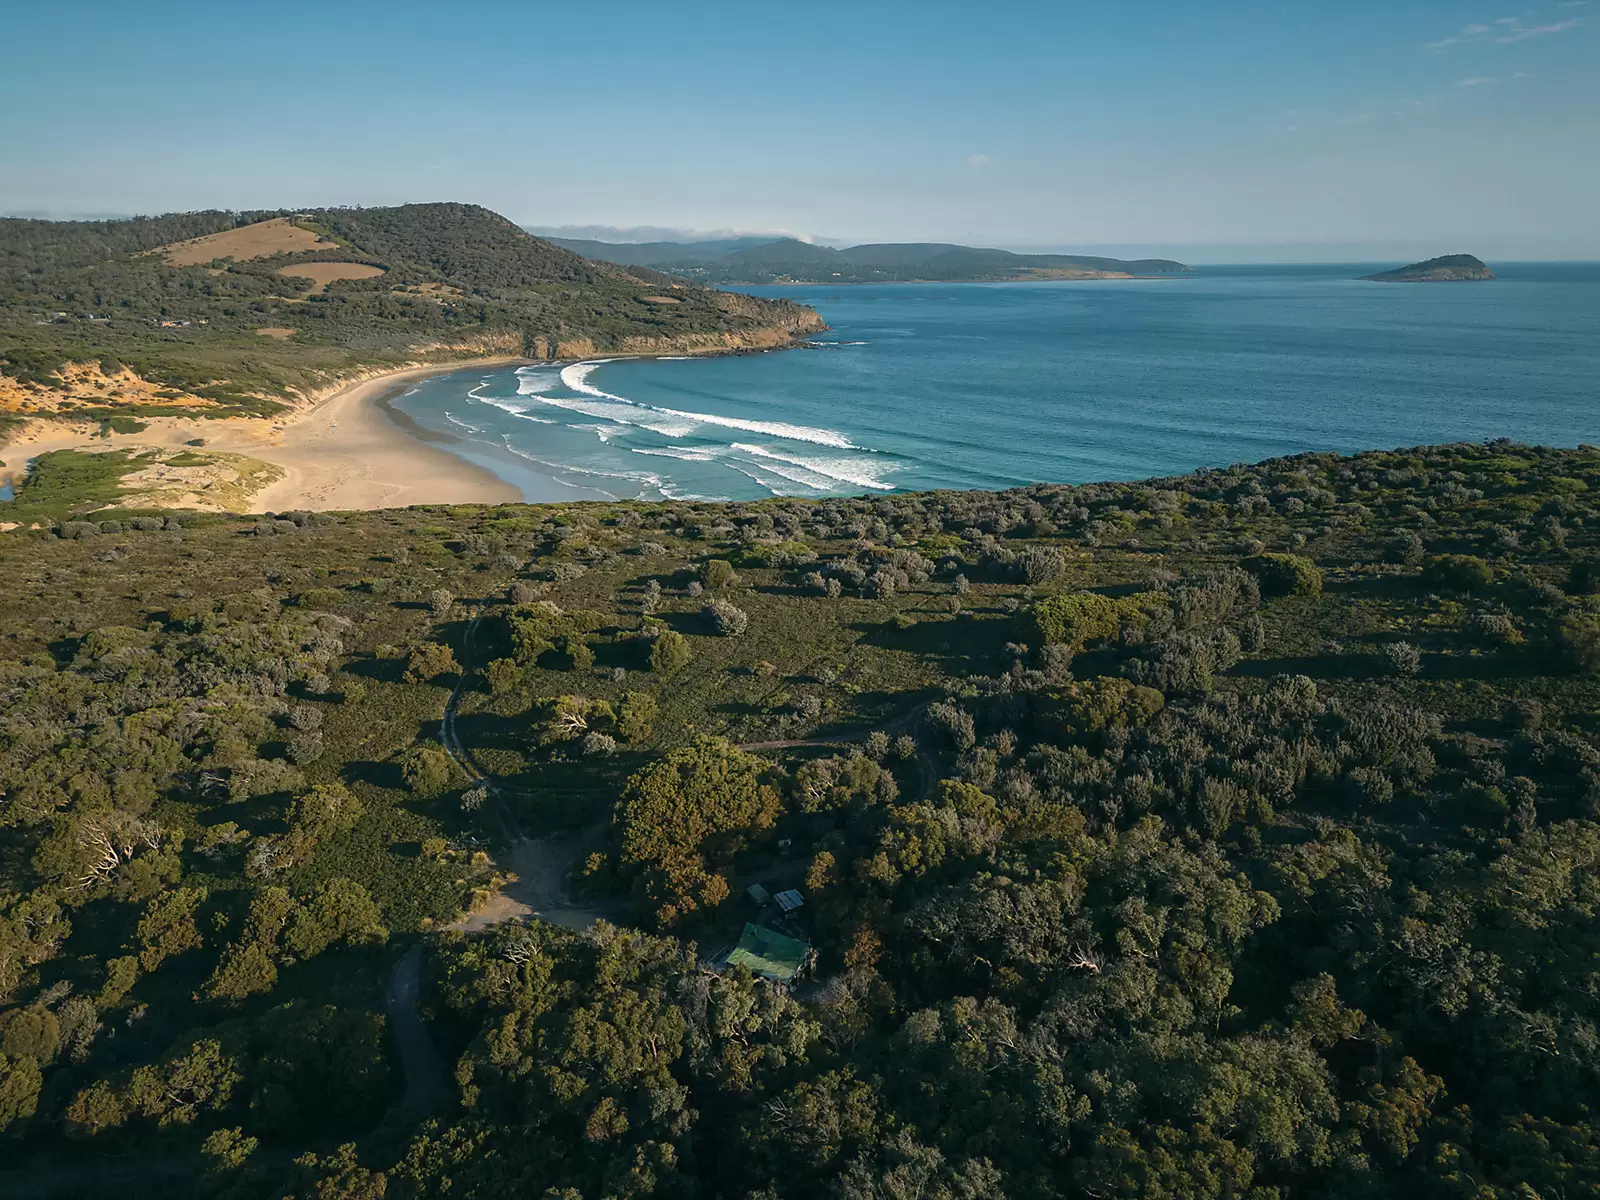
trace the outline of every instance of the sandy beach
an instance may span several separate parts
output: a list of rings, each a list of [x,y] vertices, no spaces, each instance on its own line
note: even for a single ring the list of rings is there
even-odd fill
[[[430,503],[497,503],[521,501],[520,491],[489,471],[413,435],[390,418],[379,404],[384,398],[421,379],[462,370],[472,371],[524,361],[512,357],[445,365],[422,366],[381,373],[349,383],[327,396],[272,419],[148,418],[148,428],[136,434],[96,437],[99,424],[35,421],[1,450],[7,478],[20,476],[29,460],[46,452],[69,449],[92,450],[146,446],[178,447],[200,437],[205,451],[245,455],[275,464],[284,476],[255,494],[250,507],[257,512],[372,509]]]

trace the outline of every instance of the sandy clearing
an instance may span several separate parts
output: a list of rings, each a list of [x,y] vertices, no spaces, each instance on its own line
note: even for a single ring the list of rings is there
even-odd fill
[[[255,330],[256,335],[282,340],[293,336],[298,330],[287,327],[263,327]]]
[[[205,264],[219,258],[230,258],[240,261],[283,254],[337,248],[337,243],[325,239],[320,235],[292,224],[286,217],[273,219],[148,251],[147,254],[164,254],[169,265],[188,266]]]
[[[643,302],[661,305],[676,305],[682,303],[679,299],[671,297],[653,296],[641,296],[640,298]]]
[[[278,269],[275,273],[290,278],[311,280],[317,290],[322,290],[331,282],[339,280],[353,280],[373,278],[387,273],[385,268],[350,262],[308,262]]]

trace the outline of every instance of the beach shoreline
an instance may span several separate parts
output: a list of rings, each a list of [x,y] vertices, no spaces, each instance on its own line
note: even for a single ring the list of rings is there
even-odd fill
[[[410,384],[442,375],[522,365],[531,360],[503,356],[455,363],[415,365],[353,379],[274,418],[235,417],[214,419],[163,417],[142,418],[148,427],[136,433],[101,436],[100,422],[32,421],[0,450],[6,461],[4,478],[17,480],[37,456],[59,450],[99,451],[153,446],[174,449],[201,439],[203,452],[244,455],[277,466],[283,475],[251,496],[251,512],[353,510],[403,507],[414,504],[521,503],[524,493],[492,471],[449,451],[440,436],[423,437],[394,418],[385,402]]]

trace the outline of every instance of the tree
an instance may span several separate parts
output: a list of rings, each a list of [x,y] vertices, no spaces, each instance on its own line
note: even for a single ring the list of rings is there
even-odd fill
[[[138,926],[138,935],[142,948],[139,958],[140,965],[145,972],[155,971],[168,957],[201,947],[203,943],[195,919],[195,911],[207,893],[202,888],[179,888],[159,895],[150,901]]]
[[[636,691],[627,691],[621,698],[617,715],[617,732],[627,741],[633,743],[641,742],[649,739],[659,712],[659,706],[652,694]]]
[[[401,774],[407,788],[419,796],[429,798],[439,795],[448,787],[453,773],[453,767],[450,757],[442,747],[436,744],[429,743],[414,747],[406,754],[401,763]]]
[[[12,1057],[0,1053],[0,1133],[15,1122],[34,1115],[43,1081],[39,1065],[35,1059],[27,1056]]]
[[[711,865],[726,858],[751,835],[771,827],[781,806],[777,792],[763,781],[767,766],[761,759],[738,750],[722,739],[703,738],[639,770],[626,783],[615,820],[619,842],[618,859],[624,871],[637,877],[660,922],[666,925],[699,908],[718,903],[727,893],[726,881],[712,872]]]
[[[364,887],[348,878],[336,877],[320,885],[309,899],[294,910],[284,937],[284,946],[290,952],[303,959],[315,956],[336,942],[356,945],[382,942],[389,936],[378,907]]]
[[[411,648],[408,654],[404,678],[409,683],[430,682],[444,675],[454,675],[460,673],[460,667],[451,648],[441,643],[423,642]]]
[[[523,679],[523,669],[514,658],[499,658],[490,662],[484,673],[491,692],[495,695],[503,695],[514,691],[521,686]]]
[[[691,650],[687,639],[674,630],[665,629],[653,640],[650,653],[650,666],[653,671],[662,674],[670,674],[680,669],[690,661]]]
[[[614,722],[614,712],[609,702],[575,695],[563,695],[541,701],[533,730],[541,745],[548,746],[581,741],[589,734],[611,726]]]

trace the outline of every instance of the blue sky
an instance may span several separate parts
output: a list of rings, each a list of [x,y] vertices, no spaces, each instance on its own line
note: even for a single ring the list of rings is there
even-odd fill
[[[1600,258],[1600,4],[1558,0],[1522,7],[1489,0],[1390,2],[899,3],[526,3],[112,4],[59,1],[11,9],[0,86],[0,211],[75,214],[466,199],[530,224],[662,225],[707,230],[783,231],[846,240],[957,240],[990,244],[1182,251],[1194,261],[1284,257],[1397,257],[1462,248],[1492,258]]]

